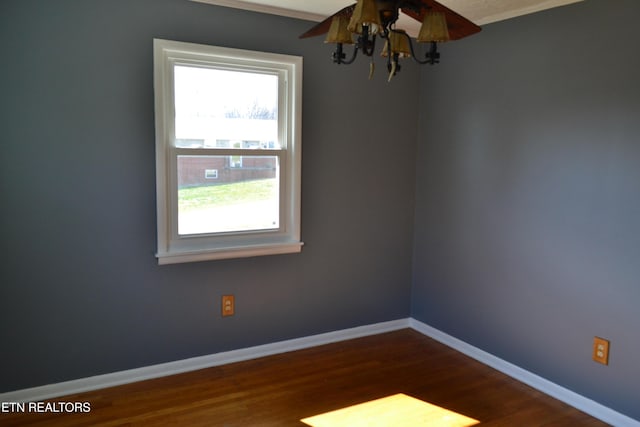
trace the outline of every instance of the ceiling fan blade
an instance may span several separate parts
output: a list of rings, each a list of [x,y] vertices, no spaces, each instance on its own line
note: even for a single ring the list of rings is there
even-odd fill
[[[324,34],[328,32],[333,18],[335,16],[343,15],[350,18],[353,13],[354,7],[355,9],[355,4],[353,4],[344,8],[330,16],[310,29],[306,32],[299,36],[300,39],[305,38],[318,36]]]
[[[458,40],[477,33],[481,31],[481,27],[450,9],[434,0],[416,0],[407,2],[410,6],[402,8],[402,12],[415,19],[422,22],[425,14],[428,9],[436,11],[440,11],[445,13],[446,19],[451,40]],[[415,2],[415,9],[414,4],[410,4]]]

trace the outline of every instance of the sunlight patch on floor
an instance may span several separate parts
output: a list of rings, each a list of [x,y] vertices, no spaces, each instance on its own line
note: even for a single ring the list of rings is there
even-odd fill
[[[300,421],[312,427],[357,427],[361,426],[374,427],[414,427],[418,426],[441,427],[467,427],[477,425],[479,421],[446,409],[403,394],[397,394],[303,419]]]

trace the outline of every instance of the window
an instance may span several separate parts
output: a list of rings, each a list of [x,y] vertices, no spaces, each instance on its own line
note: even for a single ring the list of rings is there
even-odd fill
[[[162,264],[299,252],[302,245],[300,241],[301,111],[302,61],[300,57],[200,45],[154,39],[154,84],[155,92],[158,261]]]
[[[217,179],[218,177],[218,170],[216,169],[205,169],[205,179]]]

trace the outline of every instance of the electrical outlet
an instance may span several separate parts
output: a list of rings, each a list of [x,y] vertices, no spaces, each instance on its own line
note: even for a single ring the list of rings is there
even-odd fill
[[[594,337],[593,352],[593,360],[604,365],[608,365],[609,353],[610,342],[609,341],[599,337]]]
[[[222,315],[223,317],[228,316],[233,316],[235,311],[235,305],[234,296],[232,295],[223,295],[222,298]]]

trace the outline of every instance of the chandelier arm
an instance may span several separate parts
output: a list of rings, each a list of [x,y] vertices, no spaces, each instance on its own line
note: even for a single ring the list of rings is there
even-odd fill
[[[344,60],[340,63],[347,65],[348,65],[352,64],[355,60],[357,56],[359,48],[360,47],[356,44],[354,47],[354,49],[351,58],[348,60]]]
[[[376,37],[375,33],[370,40],[365,32],[363,35],[358,38],[358,44],[361,48],[364,55],[368,56],[372,56],[375,51]]]
[[[340,65],[341,64],[348,65],[352,64],[355,60],[357,56],[358,50],[358,45],[355,45],[353,52],[349,60],[345,60],[346,55],[343,51],[343,43],[336,43],[336,49],[332,55],[333,62]]]
[[[419,59],[416,54],[414,48],[411,38],[407,33],[402,34],[408,39],[409,45],[411,52],[411,56],[414,60],[416,62],[422,65],[429,64],[433,65],[439,63],[440,54],[437,50],[437,42],[430,42],[430,47],[429,51],[426,55],[426,59],[424,61]]]

